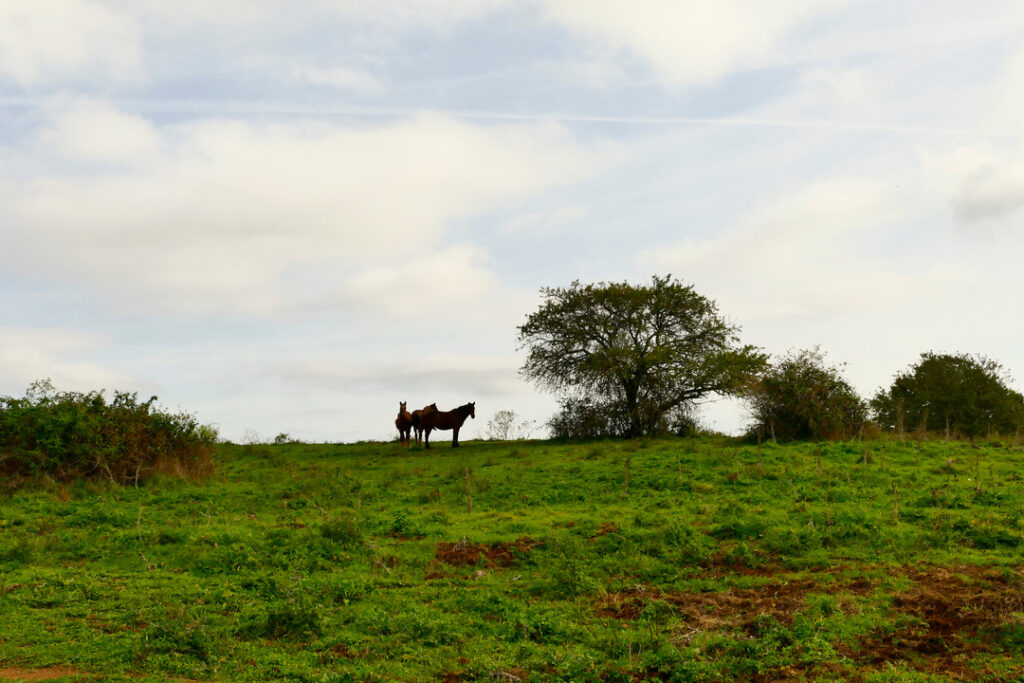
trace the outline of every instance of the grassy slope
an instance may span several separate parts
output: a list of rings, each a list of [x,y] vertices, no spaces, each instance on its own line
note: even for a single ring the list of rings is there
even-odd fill
[[[1024,456],[1018,447],[870,442],[753,447],[722,440],[670,440],[645,442],[465,444],[464,449],[401,450],[396,444],[220,447],[218,477],[199,483],[165,480],[131,488],[60,487],[10,494],[0,501],[0,669],[62,666],[115,679],[298,680],[857,680],[1015,680],[1024,674],[1024,574],[1020,569],[1024,523]],[[467,468],[473,508],[467,505]]]

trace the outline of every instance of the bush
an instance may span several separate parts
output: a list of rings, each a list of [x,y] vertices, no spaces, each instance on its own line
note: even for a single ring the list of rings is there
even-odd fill
[[[101,476],[115,482],[137,481],[156,472],[192,473],[209,467],[209,452],[217,433],[212,427],[200,425],[189,413],[168,413],[155,408],[156,395],[141,403],[136,393],[116,392],[109,403],[100,390],[86,393],[56,391],[49,379],[32,383],[24,398],[0,397],[0,470],[8,474],[52,477],[63,480],[94,476]]]
[[[623,406],[610,402],[596,400],[588,397],[582,398],[568,398],[562,401],[560,411],[548,421],[553,438],[560,439],[608,438],[620,437],[629,433],[630,425],[629,415]]]
[[[915,366],[897,376],[888,390],[879,390],[870,403],[877,421],[886,428],[902,434],[905,429],[916,429],[926,432],[944,432],[947,439],[962,435],[970,438],[993,433],[1017,433],[1024,427],[1024,396],[1008,387],[1010,378],[1000,364],[983,356],[955,355],[926,352]]]
[[[779,440],[822,439],[847,439],[857,434],[865,422],[866,409],[863,401],[842,377],[840,368],[827,366],[822,351],[816,349],[793,351],[772,366],[748,388],[746,395],[754,422],[752,429],[757,434]]]

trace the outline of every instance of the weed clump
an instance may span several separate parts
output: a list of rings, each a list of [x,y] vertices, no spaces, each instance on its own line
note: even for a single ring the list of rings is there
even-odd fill
[[[108,479],[114,483],[126,483],[158,473],[193,475],[210,469],[210,449],[218,438],[213,427],[200,425],[192,414],[168,413],[155,407],[156,396],[140,402],[136,393],[116,392],[109,402],[101,392],[57,392],[48,379],[31,384],[24,398],[0,397],[0,472],[13,476],[48,477],[63,481],[92,477]]]
[[[352,515],[346,515],[338,519],[323,524],[320,529],[320,533],[322,537],[338,544],[343,547],[352,547],[360,544],[363,537],[363,531],[360,522]]]

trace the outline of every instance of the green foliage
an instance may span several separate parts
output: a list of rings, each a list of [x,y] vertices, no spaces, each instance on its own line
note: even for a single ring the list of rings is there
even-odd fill
[[[548,422],[552,437],[559,439],[577,439],[614,438],[630,433],[630,419],[624,405],[618,402],[597,400],[588,396],[581,397],[567,397],[562,399],[559,411]]]
[[[654,277],[649,286],[635,286],[626,282],[583,285],[576,280],[567,288],[543,288],[543,305],[519,328],[519,343],[529,351],[522,371],[523,376],[570,399],[563,404],[563,417],[556,419],[556,435],[562,422],[572,427],[564,432],[577,431],[575,427],[620,428],[619,422],[624,420],[622,435],[639,436],[666,430],[664,416],[669,410],[712,394],[737,393],[751,374],[763,367],[766,357],[751,346],[739,346],[738,327],[729,324],[718,312],[716,304],[670,276]],[[608,409],[611,421],[593,423],[592,409]],[[578,418],[564,413],[581,409],[587,414]]]
[[[826,365],[824,355],[819,348],[808,350],[792,351],[771,366],[749,386],[745,394],[754,422],[753,431],[761,436],[781,440],[834,440],[847,439],[857,435],[866,418],[866,405],[842,376],[840,368]]]
[[[63,480],[85,477],[99,477],[121,483],[146,477],[160,470],[193,472],[208,467],[210,448],[216,440],[216,432],[211,427],[201,425],[189,413],[168,413],[154,407],[157,396],[141,403],[135,393],[115,392],[113,400],[107,402],[101,390],[85,393],[56,391],[49,379],[31,384],[24,398],[0,397],[0,472],[32,476],[43,475]]]
[[[888,390],[879,390],[871,403],[875,418],[884,428],[899,431],[916,429],[936,433],[944,433],[947,439],[956,436],[972,438],[988,434],[1015,434],[1024,428],[1024,396],[1008,387],[1009,377],[1000,363],[982,356],[940,354],[925,352],[918,363],[896,377]]]

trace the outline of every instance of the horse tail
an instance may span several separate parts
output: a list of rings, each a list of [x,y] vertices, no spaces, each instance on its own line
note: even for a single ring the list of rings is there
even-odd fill
[[[419,428],[421,419],[421,415],[418,410],[412,413],[411,420],[412,426],[415,428]]]

